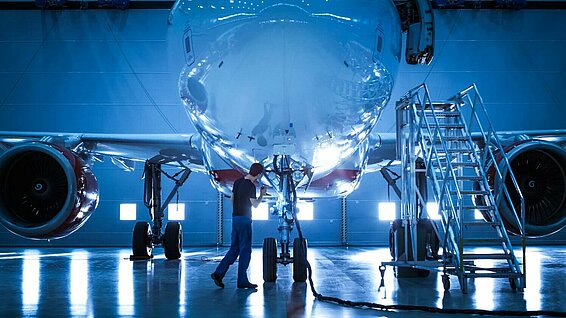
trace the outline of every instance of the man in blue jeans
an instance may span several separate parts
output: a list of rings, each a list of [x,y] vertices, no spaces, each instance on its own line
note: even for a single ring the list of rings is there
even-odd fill
[[[247,275],[247,270],[250,262],[251,254],[252,230],[252,206],[256,207],[260,204],[262,199],[266,192],[266,188],[261,186],[260,196],[256,199],[256,189],[254,182],[261,177],[264,169],[262,165],[258,163],[253,163],[247,175],[235,181],[232,192],[233,210],[233,216],[231,240],[231,247],[214,272],[211,276],[217,286],[224,288],[222,280],[230,266],[233,264],[239,255],[237,288],[257,288],[257,285],[249,282]]]

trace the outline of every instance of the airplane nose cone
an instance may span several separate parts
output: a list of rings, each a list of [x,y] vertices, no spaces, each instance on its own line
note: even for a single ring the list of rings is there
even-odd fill
[[[230,6],[207,9],[196,6],[195,1],[184,2],[189,16],[184,49],[190,49],[194,56],[183,68],[179,80],[179,91],[190,119],[205,142],[218,153],[224,162],[234,167],[248,167],[252,162],[268,160],[283,147],[305,166],[313,167],[318,175],[323,175],[354,153],[376,123],[390,96],[398,63],[394,55],[400,48],[401,39],[398,13],[390,1],[353,0],[340,2],[282,0],[266,0],[243,6],[236,2]],[[379,58],[374,58],[377,26],[383,31],[380,40],[384,49]],[[358,1],[369,6],[363,9],[349,4]]]

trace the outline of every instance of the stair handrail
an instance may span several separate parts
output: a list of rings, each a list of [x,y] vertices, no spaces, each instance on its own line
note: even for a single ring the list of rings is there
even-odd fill
[[[456,104],[459,109],[464,105],[463,98],[467,98],[471,107],[471,114],[477,123],[484,146],[484,153],[487,153],[492,161],[492,165],[500,181],[495,192],[496,204],[498,203],[503,192],[506,198],[509,202],[516,222],[520,227],[521,234],[524,235],[525,209],[524,197],[520,189],[515,176],[511,168],[510,162],[500,141],[487,114],[483,100],[480,95],[475,84],[472,84],[471,86],[457,94],[456,97],[460,102]],[[503,160],[503,167],[511,178],[513,185],[520,199],[521,205],[521,215],[520,219],[511,199],[510,195],[506,186],[503,172],[499,165]],[[487,123],[488,128],[485,130],[477,113],[477,108],[482,112]],[[490,146],[494,146],[498,150],[501,157],[499,161]],[[474,98],[480,102],[472,102],[469,92],[474,93]],[[482,162],[482,169],[485,168],[487,160]],[[470,123],[473,124],[474,122],[471,117]],[[494,188],[496,183],[497,179],[494,179]],[[468,124],[464,120],[464,125]],[[486,136],[490,136],[489,140]],[[466,127],[471,129],[473,127]],[[486,135],[486,130],[488,131]]]
[[[453,250],[455,264],[456,268],[464,265],[461,261],[461,252],[457,247],[461,245],[453,241],[454,237],[458,237],[461,242],[463,233],[461,229],[463,223],[462,202],[463,198],[458,184],[452,163],[452,156],[448,149],[446,142],[440,128],[439,121],[436,115],[434,105],[431,101],[427,86],[423,83],[409,91],[406,95],[408,103],[414,113],[413,119],[419,118],[418,131],[417,139],[421,147],[421,151],[425,154],[427,169],[432,169],[430,164],[433,160],[438,163],[438,167],[442,168],[440,157],[437,150],[437,143],[434,141],[438,138],[440,144],[443,148],[445,154],[446,166],[442,180],[442,185],[439,190],[438,181],[433,173],[435,184],[435,195],[439,203],[439,209],[442,209],[445,201],[448,201],[449,207],[449,214],[445,224],[443,222],[444,232],[444,246],[446,246],[449,237],[450,237]],[[427,154],[424,137],[421,132],[425,127],[431,141],[431,145],[429,154]],[[455,186],[457,199],[459,203],[455,207],[451,196],[449,184],[451,180]],[[425,114],[426,105],[430,106],[433,119],[436,128],[432,129],[428,119]],[[423,98],[418,94],[421,90],[425,92]],[[449,222],[454,222],[455,226],[451,227]],[[418,103],[415,103],[415,98]]]
[[[444,149],[446,156],[446,161],[447,165],[446,174],[447,176],[443,177],[443,184],[441,188],[443,189],[447,186],[447,182],[451,177],[455,184],[457,193],[459,199],[462,199],[462,195],[458,186],[455,174],[453,172],[452,159],[447,147],[446,146],[446,142],[440,132],[439,122],[434,111],[433,104],[431,101],[427,86],[423,83],[409,91],[407,95],[418,98],[420,108],[412,107],[414,114],[414,118],[419,118],[421,122],[418,123],[417,127],[422,127],[422,120],[426,124],[426,128],[430,137],[432,135],[431,140],[433,143],[437,136]],[[421,105],[426,105],[427,99],[429,105],[431,105],[432,112],[436,127],[434,130],[434,134],[431,133],[432,130],[428,121],[424,113],[425,108]],[[432,161],[432,157],[434,154],[434,159],[438,164],[439,168],[441,165],[440,156],[437,151],[436,147],[431,147],[432,151],[427,157],[426,163]],[[419,128],[419,134],[421,138],[417,138],[421,145],[421,149],[424,153],[426,150],[424,138],[420,132]],[[424,91],[424,102],[418,95],[418,91],[422,88]],[[428,169],[432,165],[426,165]],[[444,192],[443,190],[438,192]]]
[[[488,158],[491,160],[493,169],[497,172],[497,178],[494,178],[493,183],[495,194],[493,197],[494,203],[497,207],[503,195],[508,202],[514,218],[514,221],[519,228],[522,244],[523,259],[522,266],[522,274],[524,278],[526,274],[526,244],[525,221],[525,205],[524,198],[510,164],[509,159],[496,133],[490,120],[482,98],[477,89],[476,84],[471,85],[448,100],[454,100],[456,105],[459,109],[466,104],[463,99],[466,99],[471,108],[469,127],[465,129],[471,129],[475,121],[477,125],[480,133],[481,139],[484,144],[480,167],[483,171],[487,166]],[[511,177],[513,186],[520,200],[520,218],[511,198],[509,191],[505,183],[504,172]],[[517,271],[521,272],[518,260],[513,253],[513,262]],[[503,230],[503,234],[508,243],[511,244],[507,232]],[[494,214],[501,222],[501,217],[498,210]],[[479,112],[480,112],[487,128],[483,127]],[[468,123],[464,119],[463,124],[468,127]],[[499,161],[495,153],[495,151],[499,152]],[[521,279],[523,287],[524,289],[525,280]],[[472,100],[470,93],[474,95]],[[496,186],[497,180],[500,183]],[[493,147],[496,149],[494,152]]]
[[[453,172],[448,174],[453,180],[456,185],[456,189],[458,193],[458,197],[461,198],[460,190],[457,184],[456,176],[455,176],[452,164],[452,156],[448,150],[444,137],[440,132],[439,122],[434,109],[432,101],[431,101],[427,86],[424,83],[409,91],[409,93],[414,91],[415,96],[419,99],[419,108],[417,113],[417,109],[413,108],[413,110],[415,113],[415,118],[419,117],[418,118],[426,124],[426,128],[430,137],[432,129],[429,122],[424,113],[425,109],[425,106],[427,103],[431,106],[432,114],[436,128],[432,137],[431,140],[434,144],[437,136],[441,144],[446,155],[447,171]],[[436,162],[440,164],[439,155],[435,147],[431,147],[434,151]],[[422,88],[424,91],[424,100],[421,100],[417,92]],[[420,139],[421,145],[421,149],[426,149],[424,142]],[[444,182],[448,182],[448,178],[444,178]],[[419,128],[421,128],[420,123],[419,124]]]

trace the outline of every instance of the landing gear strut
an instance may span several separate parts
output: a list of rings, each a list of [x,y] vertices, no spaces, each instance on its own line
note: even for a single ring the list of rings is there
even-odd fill
[[[180,259],[182,250],[182,225],[178,222],[167,222],[164,233],[162,233],[164,210],[187,179],[191,172],[189,168],[184,168],[175,175],[170,176],[160,168],[163,162],[162,158],[155,157],[147,161],[144,168],[145,183],[144,184],[144,203],[148,210],[152,222],[152,226],[147,222],[137,222],[134,228],[132,240],[132,249],[133,255],[129,256],[131,260],[138,259],[148,259],[153,257],[152,251],[155,246],[163,246],[165,253],[166,259]],[[164,202],[161,202],[161,173],[175,181],[175,185]]]
[[[268,238],[264,239],[263,248],[263,256],[264,282],[274,282],[277,277],[277,262],[284,265],[293,264],[293,277],[295,282],[305,282],[307,277],[307,267],[306,263],[307,247],[307,241],[303,238],[295,238],[293,245],[293,254],[291,257],[290,248],[290,234],[296,222],[297,200],[293,178],[293,171],[290,165],[291,158],[286,155],[275,156],[273,163],[274,171],[278,177],[279,185],[279,189],[282,194],[277,203],[274,211],[277,215],[279,220],[278,226],[280,253],[277,257],[277,242],[275,238]]]

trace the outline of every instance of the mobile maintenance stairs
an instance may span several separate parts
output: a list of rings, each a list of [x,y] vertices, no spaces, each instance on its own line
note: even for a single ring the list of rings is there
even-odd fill
[[[393,261],[381,263],[380,270],[383,277],[386,265],[394,266],[398,269],[411,268],[415,270],[442,271],[442,280],[445,291],[450,288],[450,275],[457,276],[462,293],[468,293],[468,279],[483,278],[507,278],[512,289],[524,290],[525,286],[526,239],[524,230],[525,210],[524,200],[504,150],[488,117],[482,100],[474,84],[445,102],[432,103],[427,86],[423,84],[408,92],[396,105],[397,119],[397,156],[401,163],[401,207],[400,220],[403,231],[399,249],[404,252],[394,257]],[[428,218],[425,214],[427,199],[418,188],[417,173],[426,174],[427,183],[438,206],[439,219],[431,222],[442,247],[442,254],[436,259],[418,257],[423,252],[418,250],[422,237],[417,230],[419,220]],[[505,199],[510,203],[513,195],[521,200],[519,205],[508,204],[514,209],[515,220],[511,220],[519,230],[522,248],[522,263],[517,259],[498,208],[498,203]],[[487,245],[501,249],[496,253],[477,252],[477,245]],[[487,221],[474,219],[474,212],[482,214]]]

